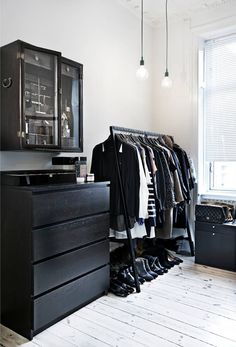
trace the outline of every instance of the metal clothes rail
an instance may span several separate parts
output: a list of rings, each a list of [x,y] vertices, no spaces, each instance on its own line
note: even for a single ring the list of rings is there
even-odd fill
[[[115,137],[116,134],[122,134],[139,135],[147,137],[154,137],[163,136],[163,134],[157,133],[155,132],[143,131],[135,129],[120,127],[114,126],[110,126],[110,132],[113,143],[114,152],[117,171],[119,183],[123,208],[124,212],[124,217],[128,242],[130,251],[132,267],[134,275],[136,290],[138,292],[140,292],[140,284],[138,279],[138,275],[135,263],[135,253],[132,240],[131,233],[131,227],[128,212],[127,202],[124,190],[124,187],[120,169],[118,157],[118,150]],[[187,238],[189,242],[192,257],[194,255],[194,245],[192,239],[188,218],[187,219],[187,232],[188,236]]]

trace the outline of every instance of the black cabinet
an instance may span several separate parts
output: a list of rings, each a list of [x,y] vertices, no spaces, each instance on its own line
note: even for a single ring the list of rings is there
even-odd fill
[[[19,40],[2,47],[1,48],[1,73],[2,77],[1,84],[1,150],[8,150],[31,149],[58,151],[70,151],[81,152],[83,145],[83,82],[83,65],[68,59],[61,57],[61,53],[46,49],[30,45]]]
[[[37,186],[2,186],[1,199],[1,321],[5,326],[30,339],[39,332],[74,311],[102,295],[109,289],[109,243],[108,239],[109,223],[109,188],[106,183],[88,183],[86,184],[69,184]]]
[[[223,224],[217,224],[201,222],[195,222],[195,259],[196,263],[224,269],[229,270],[236,271],[236,224],[229,223]]]

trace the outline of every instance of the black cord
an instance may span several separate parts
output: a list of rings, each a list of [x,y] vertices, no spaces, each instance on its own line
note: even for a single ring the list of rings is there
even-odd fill
[[[143,60],[143,0],[141,0],[141,60]]]
[[[165,7],[166,13],[166,72],[168,72],[168,0],[166,0],[166,9]]]

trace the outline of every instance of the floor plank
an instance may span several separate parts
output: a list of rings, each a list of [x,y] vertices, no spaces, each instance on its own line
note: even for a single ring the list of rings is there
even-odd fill
[[[121,333],[118,329],[116,331],[112,330],[111,330],[109,325],[105,327],[99,324],[100,322],[89,320],[83,317],[79,314],[77,315],[74,314],[70,316],[68,321],[68,325],[74,328],[84,332],[90,336],[94,337],[97,336],[101,336],[101,340],[111,346],[115,345],[116,346],[120,346],[124,347],[126,346],[137,347],[135,346],[140,347],[145,346],[141,343],[135,342],[130,339],[125,337]]]
[[[121,321],[120,311],[115,317],[114,310],[111,315],[105,315],[104,308],[100,312],[93,309],[87,308],[83,309],[79,314],[80,318],[82,316],[86,319],[88,319],[92,321],[96,321],[99,325],[114,331],[119,331],[122,336],[125,336],[133,340],[136,343],[133,345],[138,346],[140,343],[144,346],[176,346],[177,339],[173,340],[166,338],[167,336],[164,337],[157,333],[157,326],[155,326],[155,330],[150,331],[150,326],[143,318],[141,323],[138,327],[129,323],[133,321],[133,316],[128,315],[128,319],[124,320],[124,314]]]
[[[170,272],[171,275],[179,276],[182,278],[189,279],[193,279],[202,283],[203,281],[209,284],[210,284],[217,289],[222,289],[223,287],[227,293],[231,293],[232,289],[235,293],[236,291],[235,285],[236,275],[234,282],[233,280],[226,282],[225,278],[215,277],[217,276],[211,275],[207,276],[199,271],[197,271],[191,267],[188,267],[190,268],[178,266],[180,267],[174,267]]]
[[[236,287],[234,291],[229,289],[224,288],[224,289],[218,287],[213,284],[206,283],[205,281],[201,281],[194,279],[196,278],[189,279],[191,278],[185,278],[180,276],[172,275],[170,269],[170,273],[166,276],[159,277],[156,281],[158,283],[159,281],[166,284],[167,285],[172,285],[180,288],[184,290],[190,290],[194,292],[199,292],[203,295],[206,295],[214,298],[219,296],[220,300],[222,300],[227,304],[234,306],[235,306],[236,298]]]
[[[194,259],[192,257],[188,257],[184,256],[184,257],[181,256],[182,259],[184,259],[184,267],[187,267],[188,265],[192,268],[197,269],[195,270],[200,269],[202,273],[203,272],[211,273],[219,276],[223,278],[232,279],[234,282],[235,278],[235,272],[221,269],[214,267],[212,267],[195,263],[194,264]],[[193,266],[194,265],[194,268]]]
[[[54,334],[48,329],[38,335],[34,337],[33,341],[39,346],[42,347],[74,347],[78,345],[71,343],[73,342],[65,341],[67,340],[63,337],[60,337]]]
[[[195,275],[206,278],[209,280],[214,280],[220,283],[224,286],[222,287],[227,287],[233,289],[235,289],[235,282],[236,274],[228,271],[225,271],[226,275],[224,276],[216,271],[215,270],[217,269],[202,266],[194,264],[194,268],[191,263],[189,264],[184,264],[184,268],[181,264],[178,267],[174,267],[173,270],[185,270],[188,274]],[[232,276],[229,275],[233,274],[232,275]]]
[[[162,315],[179,321],[183,323],[188,324],[206,331],[213,333],[222,337],[228,338],[236,342],[235,330],[236,322],[216,315],[205,312],[198,309],[186,306],[172,301],[170,306],[168,299],[158,298],[158,296],[154,296],[148,295],[148,297],[143,298],[139,295],[134,295],[129,298],[128,302],[141,308],[143,307],[151,312],[157,312]],[[217,322],[217,325],[214,323]]]
[[[137,316],[143,318],[149,322],[153,322],[166,327],[170,330],[174,330],[181,333],[183,335],[187,335],[196,339],[200,341],[205,342],[214,346],[226,347],[236,347],[236,342],[231,341],[225,338],[215,334],[207,330],[202,329],[202,326],[197,326],[192,323],[191,317],[189,317],[189,322],[185,322],[182,320],[177,319],[172,317],[167,310],[166,314],[160,313],[161,309],[156,312],[152,308],[148,308],[148,306],[144,299],[142,303],[140,298],[140,301],[134,305],[133,300],[125,298],[121,301],[115,297],[111,297],[111,295],[107,298],[101,298],[105,305],[106,305],[113,309],[117,308],[122,311],[131,313],[134,317]],[[182,346],[189,346],[189,344],[186,344]]]
[[[69,317],[56,324],[49,328],[49,331],[57,336],[66,340],[67,341],[72,343],[77,346],[84,347],[105,347],[110,346],[110,345],[102,341],[97,337],[93,337],[89,335],[80,329],[80,327],[74,328],[69,324],[70,320]]]
[[[171,269],[167,274],[141,286],[141,293],[135,293],[125,298],[116,297],[112,294],[102,297],[71,315],[34,337],[31,342],[1,325],[0,346],[5,347],[76,347],[103,347],[110,346],[124,347],[128,346],[133,347],[151,347],[155,346],[162,347],[173,347],[177,346],[184,347],[236,347],[236,273],[199,265],[193,262],[193,258],[184,257],[184,263]]]
[[[23,345],[27,347],[35,347],[37,346],[34,342],[30,341],[16,333],[6,327],[2,325],[0,325],[0,346],[9,347],[14,347]]]
[[[131,307],[126,302],[112,305],[112,301],[109,300],[109,305],[106,305],[106,303],[95,302],[92,307],[87,308],[91,310],[107,316],[121,322],[125,322],[129,326],[138,328],[142,334],[144,330],[145,332],[162,338],[167,341],[172,342],[180,346],[207,346],[212,345],[188,335],[188,333],[183,333],[181,329],[177,330],[175,325],[169,320],[164,317],[155,317],[152,313],[148,312],[143,312],[133,306]]]
[[[216,314],[223,317],[231,319],[236,321],[236,312],[230,310],[224,307],[223,306],[221,301],[214,299],[206,298],[196,293],[195,292],[194,297],[191,292],[184,291],[178,288],[172,289],[174,288],[168,288],[166,285],[159,283],[158,288],[154,288],[150,286],[141,287],[142,289],[147,295],[154,295],[165,298],[174,302],[178,302],[184,305],[192,307],[201,309],[203,311]]]

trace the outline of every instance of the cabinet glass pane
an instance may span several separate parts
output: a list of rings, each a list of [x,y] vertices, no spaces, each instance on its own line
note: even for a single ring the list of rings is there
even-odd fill
[[[79,147],[79,85],[79,69],[70,65],[62,64],[61,84],[62,88],[62,102],[61,125],[61,146],[64,148],[74,148]]]
[[[58,88],[57,83],[57,58],[56,56],[28,49],[25,49],[24,54],[24,109],[25,131],[25,140],[27,145],[50,146],[54,146],[58,145],[58,99],[57,92]]]

